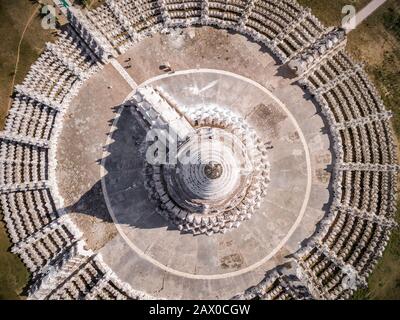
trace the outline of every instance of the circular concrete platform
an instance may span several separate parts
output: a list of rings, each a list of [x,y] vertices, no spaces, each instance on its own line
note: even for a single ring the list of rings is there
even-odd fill
[[[330,200],[330,175],[328,167],[332,161],[329,138],[319,111],[298,86],[292,84],[266,53],[259,50],[259,46],[238,35],[229,35],[231,41],[225,42],[227,32],[205,28],[196,31],[199,41],[189,41],[178,53],[173,45],[169,46],[168,35],[157,35],[140,43],[119,58],[121,63],[131,56],[143,57],[126,70],[138,83],[160,87],[187,109],[210,105],[217,105],[230,110],[244,119],[263,141],[271,141],[272,148],[268,153],[271,181],[260,208],[250,220],[231,232],[211,236],[183,234],[173,225],[169,224],[155,212],[155,204],[149,201],[143,174],[146,128],[129,109],[120,106],[132,95],[132,90],[109,65],[88,81],[68,111],[59,145],[57,170],[60,192],[64,198],[68,211],[82,230],[89,246],[101,254],[104,260],[121,280],[131,284],[133,288],[162,298],[228,298],[261,281],[267,271],[286,261],[314,231],[317,224],[321,219]],[[226,44],[223,51],[230,59],[213,59],[221,47],[204,52],[196,59],[193,54],[202,44],[205,31],[208,38]],[[174,74],[164,74],[153,67],[166,57],[177,70]],[[162,47],[162,60],[156,53],[143,56],[142,45],[155,51]],[[248,57],[254,57],[254,65],[248,63]],[[102,94],[92,96],[93,89]],[[247,78],[246,74],[252,74],[252,79]],[[93,107],[100,111],[93,114]],[[259,62],[264,68],[256,68]]]
[[[172,96],[178,104],[188,108],[196,108],[200,105],[215,105],[216,96],[220,106],[233,111],[245,119],[263,141],[271,140],[273,149],[269,152],[271,164],[271,182],[267,196],[262,202],[261,207],[255,214],[256,218],[243,223],[238,229],[228,234],[213,236],[209,239],[204,235],[196,237],[186,237],[184,243],[184,251],[180,250],[183,234],[173,226],[166,223],[156,212],[156,205],[147,201],[142,172],[146,156],[145,139],[146,127],[139,133],[132,128],[142,126],[135,116],[123,110],[114,123],[114,128],[111,137],[113,143],[108,146],[108,156],[103,158],[103,164],[107,173],[103,177],[103,188],[109,211],[119,231],[131,248],[145,259],[168,272],[184,277],[200,279],[215,279],[239,275],[248,272],[262,265],[278,252],[301,223],[307,207],[310,195],[312,182],[309,150],[304,135],[295,118],[285,106],[266,89],[245,78],[232,74],[208,70],[197,70],[192,72],[186,71],[155,79],[145,83],[161,88]],[[204,256],[199,255],[199,248],[204,247],[203,241],[207,243],[208,254]],[[214,84],[205,90],[198,87],[199,83]],[[272,127],[278,129],[278,136],[273,136],[270,131]],[[224,252],[227,241],[234,250]],[[277,207],[276,201],[281,201],[287,198],[291,199]],[[268,117],[262,116],[266,109],[270,113]],[[187,90],[181,90],[183,82],[186,86]],[[158,230],[156,238],[152,229]],[[199,91],[206,93],[201,97]],[[236,94],[231,94],[234,87]],[[128,118],[129,125],[125,125]]]

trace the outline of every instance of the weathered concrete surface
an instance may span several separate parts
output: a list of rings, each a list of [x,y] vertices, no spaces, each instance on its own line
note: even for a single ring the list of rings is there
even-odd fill
[[[125,98],[131,89],[110,64],[99,73],[87,81],[74,101],[65,116],[63,131],[60,137],[57,156],[58,161],[57,174],[58,185],[65,202],[65,207],[84,233],[88,246],[94,249],[101,248],[116,232],[109,216],[101,189],[99,163],[103,154],[103,146],[110,128],[110,122],[115,115],[115,109]]]

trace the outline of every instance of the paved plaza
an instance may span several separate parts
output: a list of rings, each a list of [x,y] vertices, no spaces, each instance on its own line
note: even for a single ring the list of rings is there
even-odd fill
[[[126,82],[113,68],[106,68],[90,80],[73,102],[65,122],[58,149],[60,187],[63,196],[75,219],[83,229],[88,245],[102,253],[103,258],[119,277],[136,288],[158,297],[209,298],[227,298],[261,281],[266,270],[286,262],[299,247],[301,242],[311,236],[330,202],[329,185],[332,160],[329,137],[318,109],[300,88],[293,84],[289,72],[278,67],[272,57],[263,52],[264,48],[239,35],[230,35],[225,31],[208,28],[192,28],[178,34],[158,35],[131,49],[119,59],[122,65],[133,56],[128,71],[136,83],[161,88],[170,94],[178,104],[190,108],[217,105],[228,109],[245,119],[264,141],[271,141],[273,148],[267,153],[271,164],[271,182],[261,207],[251,219],[232,232],[212,236],[183,234],[156,213],[155,203],[149,202],[143,175],[146,130],[143,125],[128,108],[119,105],[133,93]],[[166,60],[174,69],[174,73],[165,73],[158,68]],[[142,45],[152,49],[153,53],[139,58]],[[217,43],[218,47],[209,47],[205,41]],[[102,91],[102,95],[92,95],[93,91]],[[226,42],[227,35],[235,41]]]

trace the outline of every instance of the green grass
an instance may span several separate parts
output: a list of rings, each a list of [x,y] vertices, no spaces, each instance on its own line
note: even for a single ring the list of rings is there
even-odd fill
[[[46,30],[41,27],[41,20],[36,5],[35,1],[25,0],[10,0],[12,1],[0,0],[0,37],[1,41],[0,50],[0,128],[2,128],[8,108],[17,54],[17,50],[21,35],[32,13],[35,13],[35,17],[29,27],[21,44],[20,59],[16,76],[15,83],[17,84],[21,82],[27,73],[31,65],[38,57],[42,51],[46,41],[51,41],[53,38],[51,30]],[[29,274],[20,260],[14,255],[9,252],[10,243],[4,229],[4,225],[0,222],[0,299],[18,299],[29,278]]]
[[[0,223],[0,299],[18,299],[23,298],[21,294],[29,279],[29,274],[24,266],[17,256],[7,251],[10,245],[3,223]]]
[[[356,59],[365,63],[367,72],[379,91],[388,109],[392,110],[394,115],[392,123],[397,136],[400,137],[400,2],[396,0],[389,0],[355,30],[349,34],[347,49]],[[390,242],[376,268],[368,280],[369,288],[357,291],[353,299],[400,299],[400,231],[396,228],[391,237]],[[311,7],[316,15],[327,25],[339,25],[341,21],[341,7],[346,4],[351,4],[352,1],[336,1],[304,0],[298,0],[302,4]],[[353,1],[358,9],[370,1]],[[396,218],[400,223],[400,209]]]
[[[392,3],[378,12],[377,16],[367,22],[366,28],[370,29],[375,26],[379,26],[378,30],[383,29],[380,33],[375,33],[374,37],[383,39],[383,45],[384,49],[381,55],[382,59],[376,61],[368,66],[368,71],[381,93],[385,104],[393,111],[394,115],[393,123],[397,136],[400,137],[400,2],[389,1]],[[371,41],[373,37],[369,36]]]

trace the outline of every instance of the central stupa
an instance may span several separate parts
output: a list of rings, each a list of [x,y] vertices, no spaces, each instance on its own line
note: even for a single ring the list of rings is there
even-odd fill
[[[248,220],[259,206],[269,184],[269,171],[270,167],[267,157],[268,144],[260,140],[255,131],[246,124],[245,120],[237,116],[231,111],[219,106],[209,106],[186,109],[177,105],[172,98],[161,91],[150,87],[139,88],[131,102],[149,125],[150,138],[148,146],[152,156],[164,155],[163,160],[151,161],[147,157],[145,165],[146,185],[152,199],[158,202],[158,213],[176,225],[181,231],[196,234],[224,233],[228,230],[239,226],[241,221]]]

